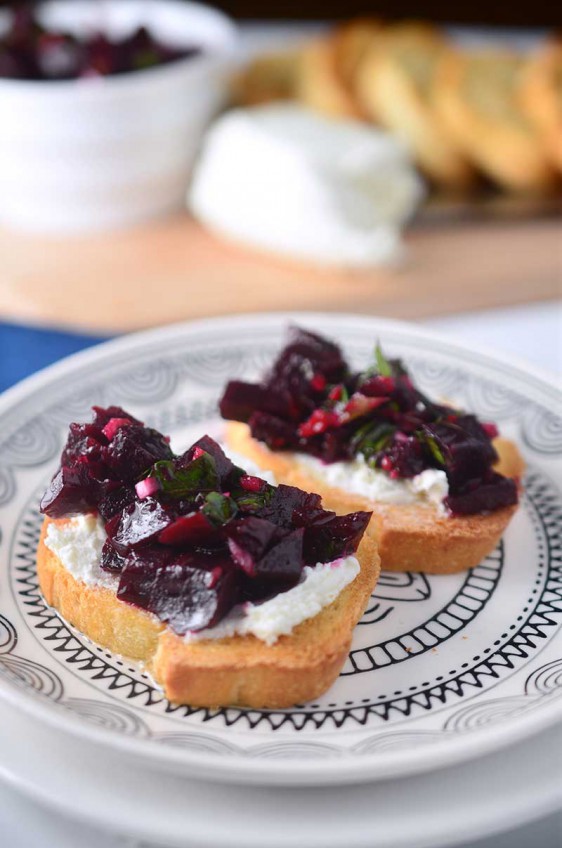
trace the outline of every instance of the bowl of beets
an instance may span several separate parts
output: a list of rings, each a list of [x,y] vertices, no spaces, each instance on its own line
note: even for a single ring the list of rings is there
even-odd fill
[[[11,3],[0,11],[0,223],[12,228],[51,233],[86,232],[130,225],[182,207],[193,163],[204,131],[226,99],[228,75],[235,55],[236,31],[234,24],[218,10],[197,3],[168,0],[146,3],[141,0],[50,0],[33,4]]]

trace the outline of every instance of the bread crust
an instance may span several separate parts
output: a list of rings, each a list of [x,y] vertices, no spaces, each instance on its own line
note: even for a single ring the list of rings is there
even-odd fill
[[[91,639],[116,653],[144,663],[171,702],[207,707],[240,706],[259,708],[286,708],[317,697],[327,690],[337,677],[349,651],[353,629],[363,612],[380,573],[380,562],[373,537],[365,535],[356,554],[362,570],[333,602],[314,617],[299,624],[289,636],[282,636],[271,647],[253,636],[237,636],[223,639],[186,643],[153,615],[118,599],[110,589],[88,585],[76,579],[43,542],[51,519],[46,518],[43,526],[37,553],[37,569],[41,590],[48,604],[56,608],[66,620]]]
[[[254,59],[231,80],[231,101],[234,106],[255,106],[269,103],[273,101],[293,99],[296,95],[300,58],[300,50],[288,50],[258,56]]]
[[[298,100],[304,105],[329,117],[336,118],[359,119],[363,117],[361,110],[339,72],[333,39],[329,38],[312,42],[303,49],[300,60],[298,77],[296,89]]]
[[[413,24],[391,27],[366,54],[359,66],[356,81],[358,99],[369,118],[396,133],[407,144],[421,169],[432,182],[446,190],[465,190],[474,184],[476,175],[475,169],[462,150],[450,135],[433,106],[431,98],[431,82],[424,77],[431,77],[445,49],[445,43],[438,31],[426,26]],[[417,65],[420,78],[415,77]]]
[[[442,516],[433,508],[423,505],[398,505],[381,503],[325,485],[296,464],[290,454],[274,453],[252,437],[247,425],[237,422],[227,422],[226,441],[230,448],[250,459],[261,468],[272,471],[279,482],[297,486],[321,495],[326,508],[342,513],[358,510],[373,511],[373,517],[366,532],[377,544],[383,570],[398,571],[412,571],[436,574],[454,573],[476,566],[496,545],[518,506],[506,507],[484,515]],[[507,476],[520,477],[524,467],[523,461],[515,445],[504,439],[497,439],[495,444],[501,458],[497,468]]]
[[[540,193],[549,192],[556,184],[556,174],[549,161],[538,133],[532,123],[527,120],[518,102],[518,79],[523,66],[515,55],[502,50],[470,53],[450,50],[443,57],[437,71],[432,97],[436,111],[455,143],[493,180],[510,191]],[[478,107],[476,91],[481,91],[482,108]],[[499,82],[495,87],[492,81],[497,77]],[[505,83],[505,78],[513,80],[510,85]],[[492,100],[495,105],[495,113],[491,106]]]
[[[519,97],[519,102],[523,111],[536,127],[543,140],[547,154],[557,169],[562,173],[562,36],[547,42],[529,61],[522,75]]]

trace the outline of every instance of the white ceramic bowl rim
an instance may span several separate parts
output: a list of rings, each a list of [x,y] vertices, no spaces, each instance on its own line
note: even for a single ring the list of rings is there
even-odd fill
[[[40,94],[67,93],[79,85],[82,91],[89,89],[97,92],[130,86],[155,77],[183,73],[189,69],[198,69],[211,58],[234,54],[238,35],[236,25],[232,19],[218,8],[191,0],[75,0],[71,3],[58,0],[45,0],[39,5],[46,9],[63,10],[65,19],[77,12],[82,16],[87,7],[95,7],[103,3],[107,9],[114,8],[131,10],[130,19],[134,26],[145,23],[149,28],[154,29],[145,12],[158,8],[160,13],[165,10],[184,19],[186,36],[182,39],[175,34],[172,38],[159,34],[162,39],[176,46],[201,46],[205,49],[198,55],[190,56],[150,68],[91,80],[25,80],[0,78],[0,90],[12,93]],[[7,10],[0,10],[0,24],[8,14]],[[196,22],[200,23],[209,33],[203,36]],[[65,29],[70,26],[66,21],[58,25]],[[191,35],[189,30],[195,23],[195,34]]]

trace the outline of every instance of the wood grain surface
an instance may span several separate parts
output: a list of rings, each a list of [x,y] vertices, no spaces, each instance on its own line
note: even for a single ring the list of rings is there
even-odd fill
[[[84,238],[52,239],[0,231],[0,317],[5,319],[111,333],[213,315],[270,310],[309,310],[348,311],[411,319],[560,297],[562,293],[562,226],[559,221],[435,225],[415,226],[407,236],[407,255],[401,266],[358,273],[327,271],[287,263],[217,240],[183,214],[129,231]]]

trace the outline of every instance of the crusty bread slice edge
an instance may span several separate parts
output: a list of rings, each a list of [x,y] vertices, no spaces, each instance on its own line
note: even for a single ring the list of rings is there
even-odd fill
[[[43,543],[50,519],[45,519],[37,552],[37,569],[41,590],[48,604],[56,608],[66,620],[89,638],[113,652],[144,663],[171,702],[199,707],[240,706],[256,708],[286,708],[318,697],[328,689],[337,677],[349,651],[353,629],[363,613],[380,573],[380,562],[373,537],[365,535],[356,554],[362,570],[333,602],[314,617],[299,624],[289,636],[282,636],[271,646],[252,636],[187,643],[150,613],[119,600],[110,589],[88,585],[76,579]]]

